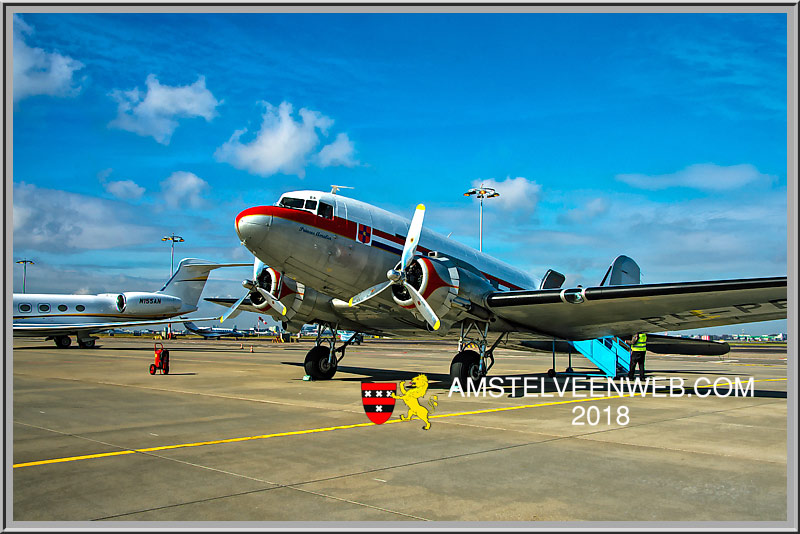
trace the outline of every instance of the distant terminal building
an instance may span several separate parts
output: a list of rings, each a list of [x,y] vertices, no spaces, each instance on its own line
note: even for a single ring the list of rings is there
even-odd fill
[[[708,341],[729,341],[752,342],[786,342],[789,336],[785,333],[775,333],[773,334],[764,334],[760,335],[744,334],[729,334],[713,335],[705,334],[683,335],[683,337]]]

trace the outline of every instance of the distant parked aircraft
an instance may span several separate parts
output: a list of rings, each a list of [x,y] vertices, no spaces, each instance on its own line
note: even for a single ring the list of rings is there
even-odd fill
[[[181,261],[176,272],[158,292],[128,292],[91,295],[13,293],[13,335],[20,337],[43,337],[54,340],[57,347],[62,348],[70,347],[71,342],[70,335],[76,336],[79,346],[83,348],[93,347],[97,338],[92,336],[93,333],[124,327],[130,327],[178,322],[173,318],[196,311],[199,298],[211,270],[223,267],[251,265],[238,263],[221,264],[193,258],[186,258]],[[196,318],[195,321],[216,319],[212,318]]]
[[[186,329],[195,334],[200,335],[205,338],[236,337],[234,338],[243,337],[247,337],[251,335],[250,331],[246,330],[239,330],[235,327],[231,329],[226,328],[206,327],[198,327],[193,322],[185,321],[184,325]]]

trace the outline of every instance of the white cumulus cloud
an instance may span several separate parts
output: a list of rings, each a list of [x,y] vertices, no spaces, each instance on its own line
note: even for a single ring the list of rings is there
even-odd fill
[[[131,180],[122,180],[104,183],[103,186],[105,190],[113,195],[117,198],[124,200],[135,200],[140,198],[146,190]]]
[[[608,201],[604,198],[599,197],[591,200],[581,207],[571,209],[559,215],[557,221],[563,223],[582,223],[593,219],[608,212],[610,206]]]
[[[76,252],[82,250],[96,250],[135,245],[155,240],[158,236],[157,228],[138,223],[139,217],[131,207],[123,203],[64,191],[42,188],[22,182],[13,185],[13,209],[14,249],[28,249],[52,252]]]
[[[172,208],[178,208],[187,207],[198,208],[204,205],[203,193],[209,188],[209,183],[190,172],[182,171],[176,171],[170,175],[167,179],[161,182],[162,193],[166,204]]]
[[[354,157],[355,148],[352,142],[346,133],[339,133],[334,142],[323,147],[317,156],[317,161],[320,167],[337,166],[341,166],[352,167],[358,164]]]
[[[306,165],[312,161],[322,167],[339,165],[352,166],[357,164],[354,158],[354,147],[348,136],[342,133],[337,136],[334,142],[324,147],[318,154],[314,154],[322,136],[328,136],[328,129],[332,127],[334,121],[321,113],[303,108],[299,110],[297,119],[293,118],[293,105],[285,101],[276,107],[267,102],[262,102],[265,108],[260,129],[251,141],[245,143],[240,139],[247,133],[247,129],[236,130],[229,140],[217,149],[215,156],[218,161],[226,162],[237,168],[262,176],[269,176],[277,173],[292,174],[304,178]]]
[[[695,164],[674,173],[658,175],[630,174],[618,174],[616,179],[637,188],[649,190],[660,190],[672,187],[683,187],[711,191],[720,191],[737,189],[756,181],[763,180],[772,180],[771,176],[760,173],[752,164],[743,164],[728,166],[722,166],[711,163]]]
[[[205,76],[200,76],[194,84],[182,86],[172,86],[162,85],[154,75],[150,74],[146,79],[146,91],[142,92],[138,87],[127,91],[115,89],[108,95],[118,102],[118,116],[110,122],[109,126],[132,132],[142,136],[152,136],[157,142],[168,145],[172,135],[178,125],[178,118],[191,118],[202,117],[208,122],[216,116],[216,107],[221,104],[205,86]]]
[[[83,68],[84,64],[68,56],[63,55],[57,52],[48,52],[43,49],[29,46],[25,41],[25,36],[33,34],[33,28],[24,22],[17,14],[13,16],[13,96],[14,102],[33,95],[46,95],[62,97],[74,96],[80,92],[80,87],[74,78],[75,72]]]
[[[476,180],[472,182],[473,187],[486,187],[495,189],[501,196],[488,200],[484,200],[485,203],[490,202],[494,205],[500,208],[512,211],[523,211],[527,213],[532,213],[538,203],[541,193],[541,185],[535,182],[522,177],[512,178],[508,177],[504,180],[486,179],[480,180]]]

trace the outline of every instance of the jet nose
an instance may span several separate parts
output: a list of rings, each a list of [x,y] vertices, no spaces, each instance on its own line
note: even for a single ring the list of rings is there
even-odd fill
[[[242,212],[236,217],[236,231],[242,243],[249,248],[258,245],[264,241],[272,223],[272,216],[263,213],[253,212],[253,208]]]

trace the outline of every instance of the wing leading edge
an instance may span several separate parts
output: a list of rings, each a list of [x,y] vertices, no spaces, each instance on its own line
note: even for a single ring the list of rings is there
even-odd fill
[[[787,277],[746,279],[581,288],[496,292],[486,298],[486,305],[501,318],[534,332],[569,340],[591,339],[612,335],[624,337],[636,332],[660,332],[780,319],[787,318]]]

